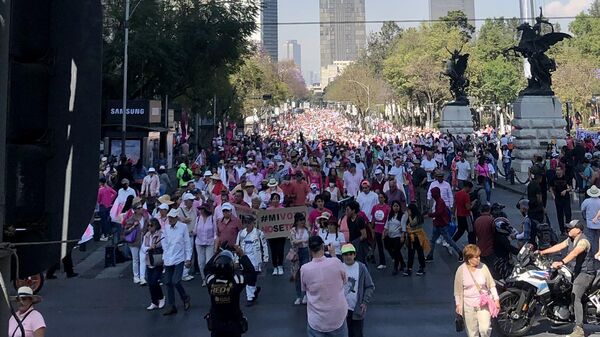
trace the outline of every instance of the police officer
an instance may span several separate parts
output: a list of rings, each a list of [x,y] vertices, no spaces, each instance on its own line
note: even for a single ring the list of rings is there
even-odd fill
[[[541,255],[556,253],[568,248],[568,254],[562,259],[552,263],[552,267],[557,269],[571,261],[575,261],[575,266],[573,270],[576,276],[573,285],[571,298],[572,298],[575,314],[575,326],[573,332],[567,337],[584,337],[583,322],[584,314],[583,310],[582,297],[589,286],[594,279],[596,270],[594,254],[591,250],[592,245],[583,232],[584,227],[583,223],[578,220],[574,220],[565,225],[568,232],[568,237],[566,240],[540,252]]]
[[[205,316],[212,337],[238,337],[247,331],[248,326],[247,321],[242,312],[239,305],[240,295],[246,285],[244,277],[239,271],[235,271],[234,262],[234,256],[232,252],[228,250],[223,250],[217,255],[213,256],[205,268],[206,281],[207,287],[211,301],[210,313]],[[244,270],[255,270],[250,260],[239,246],[234,246],[235,252],[239,257],[239,262]]]

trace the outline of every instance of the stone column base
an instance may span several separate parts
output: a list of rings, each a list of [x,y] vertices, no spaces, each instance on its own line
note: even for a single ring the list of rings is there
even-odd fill
[[[461,105],[447,105],[443,107],[440,125],[440,130],[443,134],[448,132],[455,136],[460,135],[464,138],[469,135],[472,135],[474,131],[473,127],[473,123],[469,106]]]
[[[515,138],[514,143],[515,148],[512,153],[513,160],[512,166],[520,180],[526,179],[533,160],[536,155],[544,156],[546,152],[548,145],[555,141],[559,149],[567,143],[565,139],[566,133],[564,129],[566,123],[562,114],[561,102],[557,97],[551,96],[520,96],[513,105],[514,109],[515,117],[512,122],[514,129],[512,134]]]

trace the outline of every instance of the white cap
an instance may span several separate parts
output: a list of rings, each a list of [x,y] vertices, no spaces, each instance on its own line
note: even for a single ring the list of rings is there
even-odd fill
[[[319,187],[314,183],[313,182],[310,186],[311,189],[316,189]]]
[[[195,200],[195,198],[193,194],[189,193],[184,193],[182,197],[183,202],[184,201],[189,200]]]
[[[179,214],[178,210],[176,209],[172,209],[168,212],[167,216],[170,217],[177,218]]]
[[[376,169],[374,173],[376,174],[374,175],[381,174],[384,172],[382,170],[378,168],[379,169]]]
[[[204,177],[208,177],[212,176],[212,172],[208,170],[204,172]]]
[[[169,205],[165,204],[160,204],[158,207],[158,209],[163,210],[167,210],[169,209]]]
[[[227,202],[222,204],[221,209],[222,211],[227,210],[231,211],[233,208],[232,204]]]
[[[150,167],[148,170],[148,173],[155,173],[156,171],[154,167]]]

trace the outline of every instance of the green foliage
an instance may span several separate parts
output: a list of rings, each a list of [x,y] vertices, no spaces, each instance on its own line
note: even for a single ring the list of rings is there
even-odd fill
[[[459,30],[463,38],[464,43],[471,40],[472,36],[475,32],[475,27],[468,20],[468,18],[465,13],[459,10],[449,11],[446,16],[440,18],[440,21],[445,24],[448,30],[457,29]]]
[[[290,94],[289,89],[286,83],[282,81],[278,74],[277,66],[271,62],[269,57],[265,54],[261,52],[257,52],[246,58],[242,64],[236,72],[230,76],[229,81],[232,87],[233,93],[242,116],[251,116],[256,108],[257,112],[266,103],[261,99],[264,94],[272,94],[272,100],[267,104],[276,106],[284,102]]]
[[[471,103],[487,104],[496,103],[504,105],[513,101],[526,84],[523,74],[523,59],[505,55],[505,50],[519,43],[515,28],[520,24],[516,18],[510,19],[499,18],[486,20],[479,31],[478,38],[475,42],[469,65],[469,71],[471,80],[470,95],[476,98],[476,102]]]
[[[359,63],[354,63],[346,68],[343,73],[327,86],[325,93],[325,99],[332,101],[350,102],[357,107],[360,117],[365,117],[367,113],[373,111],[376,104],[381,104],[385,102],[388,97],[389,92],[386,84],[382,79],[377,76],[372,68]]]
[[[215,1],[204,2],[187,0],[142,0],[131,16],[130,22],[128,76],[128,95],[130,99],[143,98],[159,98],[168,95],[173,99],[178,99],[190,105],[195,110],[202,110],[215,93],[224,88],[222,80],[237,67],[241,58],[249,53],[250,47],[248,39],[256,28],[254,18],[258,9],[253,1],[244,1],[231,6]],[[105,12],[104,23],[103,87],[105,99],[121,98],[122,94],[122,77],[124,34],[124,0],[105,0],[104,5]],[[132,10],[137,2],[132,1]]]
[[[367,48],[359,60],[358,63],[370,66],[378,76],[382,75],[385,60],[391,53],[397,40],[402,36],[403,30],[394,21],[386,21],[379,32],[371,33],[367,42]]]

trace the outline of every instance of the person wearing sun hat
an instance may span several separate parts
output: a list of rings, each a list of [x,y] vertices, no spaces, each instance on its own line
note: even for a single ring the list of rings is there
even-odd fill
[[[585,233],[592,244],[594,253],[598,251],[598,244],[600,237],[600,189],[593,184],[587,191],[586,193],[588,197],[582,202],[581,207],[581,212],[584,219],[586,219]]]
[[[346,321],[349,337],[359,336],[363,336],[363,324],[368,305],[373,296],[375,287],[370,274],[365,264],[356,260],[356,249],[351,243],[342,245],[341,251],[345,269],[348,280],[344,287],[344,291],[348,307],[348,311]]]
[[[284,200],[284,194],[282,189],[278,187],[278,181],[274,178],[270,178],[267,184],[267,189],[261,191],[261,192],[257,193],[261,200],[261,208],[267,208],[270,202],[273,193],[280,195],[280,204],[283,204]]]
[[[42,298],[39,296],[34,294],[30,287],[25,286],[19,288],[16,296],[11,296],[10,301],[18,303],[18,307],[15,313],[21,323],[25,334],[23,335],[20,327],[14,315],[10,316],[8,324],[8,336],[20,336],[43,337],[45,336],[46,325],[42,314],[33,307],[34,304],[41,302]]]

